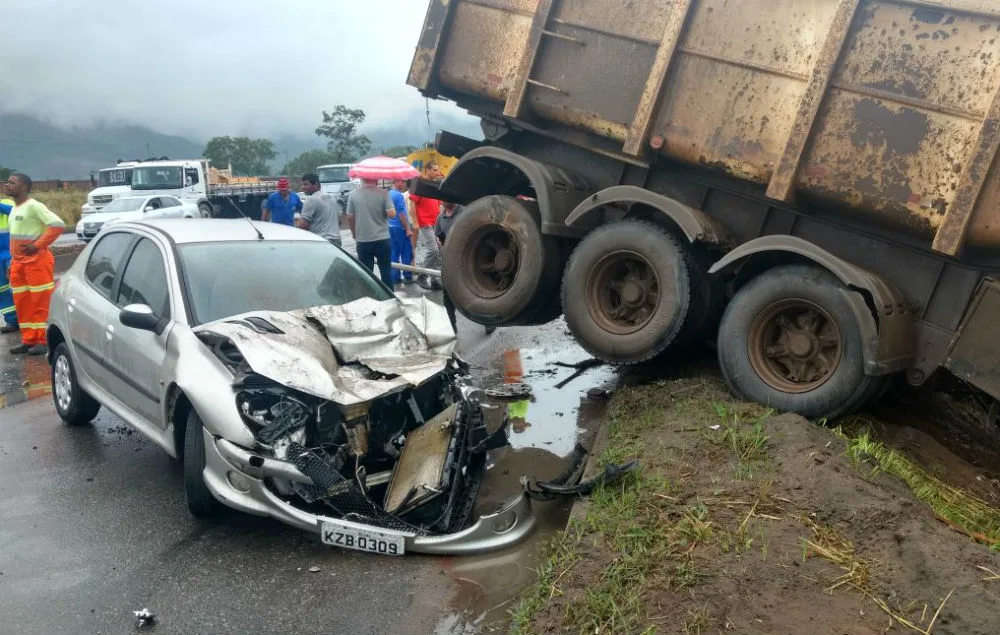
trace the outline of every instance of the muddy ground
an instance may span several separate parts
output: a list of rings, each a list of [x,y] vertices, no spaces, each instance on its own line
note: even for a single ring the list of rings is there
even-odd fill
[[[880,412],[842,423],[843,434],[792,415],[778,415],[755,405],[733,401],[722,383],[709,372],[694,378],[657,381],[616,391],[607,413],[605,463],[639,457],[642,468],[622,483],[599,491],[575,510],[566,532],[553,541],[548,559],[539,568],[539,583],[527,589],[510,612],[513,623],[502,628],[525,633],[925,633],[974,635],[998,632],[997,606],[1000,599],[1000,555],[973,539],[1000,544],[1000,514],[985,503],[996,490],[992,476],[955,456],[927,432],[897,424],[909,415],[905,405],[921,403],[905,397],[885,402]],[[926,470],[903,471],[926,500],[921,500],[902,480],[874,468],[909,464],[878,444],[866,445],[848,439],[867,430],[923,459]],[[935,473],[976,491],[977,499],[934,480]],[[947,411],[955,397],[944,397]]]

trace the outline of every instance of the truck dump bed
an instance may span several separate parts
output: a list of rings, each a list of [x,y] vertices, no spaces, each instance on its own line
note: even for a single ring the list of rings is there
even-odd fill
[[[652,152],[766,186],[769,198],[818,200],[836,209],[903,232],[924,236],[936,251],[955,256],[965,244],[1000,250],[1000,173],[995,161],[1000,140],[1000,2],[986,0],[432,0],[408,81],[428,95],[449,98],[464,104],[493,104],[493,110],[543,126],[579,128],[619,144],[621,155],[646,161]]]

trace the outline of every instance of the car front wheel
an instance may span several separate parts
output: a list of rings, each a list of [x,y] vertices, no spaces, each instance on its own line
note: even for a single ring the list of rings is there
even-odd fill
[[[75,369],[67,346],[64,341],[56,347],[52,360],[51,367],[54,405],[59,416],[66,424],[74,426],[86,425],[96,417],[100,408],[100,404],[83,390],[78,384]]]
[[[213,516],[217,513],[221,505],[215,498],[207,486],[204,479],[204,472],[206,464],[206,452],[204,440],[203,424],[196,411],[192,408],[185,427],[183,469],[185,491],[187,503],[190,512],[193,516],[201,518]]]

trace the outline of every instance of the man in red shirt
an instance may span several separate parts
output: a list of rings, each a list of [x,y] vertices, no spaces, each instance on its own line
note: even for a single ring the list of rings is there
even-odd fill
[[[433,269],[438,269],[440,265],[440,255],[435,232],[435,226],[440,210],[441,200],[411,194],[410,199],[414,204],[416,220],[419,228],[416,249],[416,260],[417,266]],[[438,180],[443,176],[435,162],[428,162],[425,167],[421,176],[425,179]],[[437,280],[430,281],[426,276],[420,275],[417,283],[426,288],[437,286]]]

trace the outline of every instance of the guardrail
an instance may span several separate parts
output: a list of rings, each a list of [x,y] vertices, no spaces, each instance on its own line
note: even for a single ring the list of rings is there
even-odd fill
[[[431,269],[397,263],[392,263],[392,267],[399,270],[441,278],[441,272],[438,270]]]

